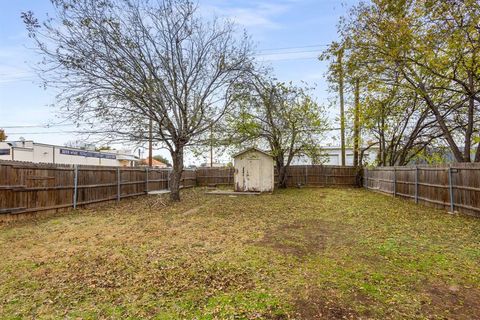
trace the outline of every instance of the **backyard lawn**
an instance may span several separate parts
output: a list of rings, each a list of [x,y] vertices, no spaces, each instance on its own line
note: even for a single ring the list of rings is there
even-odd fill
[[[480,318],[480,219],[449,215],[443,211],[417,206],[413,203],[359,189],[318,189],[283,189],[272,195],[237,197],[203,195],[203,189],[185,190],[182,203],[171,204],[164,198],[153,196],[124,201],[119,205],[107,205],[65,213],[60,216],[0,226],[0,319],[44,318],[49,319],[67,318],[95,319],[99,318],[210,319],[467,319]]]

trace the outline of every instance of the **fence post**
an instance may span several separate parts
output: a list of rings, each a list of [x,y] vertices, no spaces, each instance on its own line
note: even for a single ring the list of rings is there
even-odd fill
[[[76,163],[74,166],[74,186],[73,203],[73,207],[75,210],[77,206],[78,192],[78,166]]]
[[[167,170],[167,190],[170,190],[170,176],[173,171],[173,168],[172,170],[168,169]]]
[[[415,203],[418,204],[418,181],[419,177],[418,172],[419,174],[418,166],[415,166]]]
[[[308,182],[308,165],[306,165],[305,168],[305,186],[307,186]]]
[[[449,191],[450,203],[450,209],[451,213],[454,213],[454,206],[453,189],[452,173],[452,169],[450,166],[448,169]]]
[[[397,183],[396,171],[396,167],[394,167],[393,170],[394,175],[393,180],[393,194],[395,198],[396,196],[396,183],[397,185],[396,181]]]
[[[120,174],[121,174],[120,168],[117,168],[117,202],[120,202],[121,194],[121,178]]]
[[[145,193],[148,194],[149,190],[149,168],[147,167],[145,171],[146,172],[145,183]]]
[[[324,172],[325,178],[325,186],[328,187],[328,181],[329,183],[328,179],[329,181],[328,176],[329,178],[327,171],[323,168],[322,168]]]
[[[369,170],[368,168],[364,168],[365,173],[364,186],[365,188],[369,189],[368,182],[369,184]]]

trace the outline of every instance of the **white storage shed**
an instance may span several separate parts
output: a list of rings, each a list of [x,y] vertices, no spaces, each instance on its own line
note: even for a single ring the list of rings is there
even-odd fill
[[[274,160],[272,156],[266,152],[255,148],[250,148],[234,155],[234,166],[235,170],[234,175],[235,191],[244,192],[273,192],[274,188]]]

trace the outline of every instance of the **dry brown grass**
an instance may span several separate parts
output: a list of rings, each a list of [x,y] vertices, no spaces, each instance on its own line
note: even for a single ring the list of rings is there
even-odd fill
[[[257,197],[206,196],[200,188],[183,192],[183,202],[173,204],[162,198],[144,197],[94,209],[82,210],[47,219],[21,222],[0,227],[0,318],[79,318],[232,319],[236,319],[439,318],[466,319],[480,316],[479,292],[480,221],[471,217],[455,216],[359,189],[291,189]]]

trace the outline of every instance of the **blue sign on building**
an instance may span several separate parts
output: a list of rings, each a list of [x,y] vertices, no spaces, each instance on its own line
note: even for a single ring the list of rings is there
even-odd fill
[[[60,154],[75,156],[79,156],[97,158],[107,159],[111,159],[115,160],[116,159],[116,155],[97,152],[87,151],[81,150],[61,149],[60,150]]]

